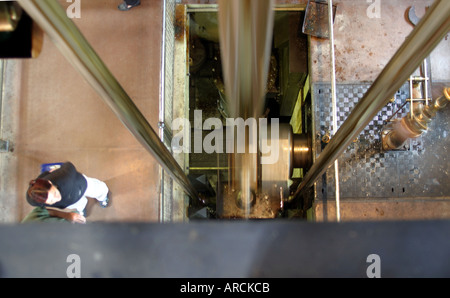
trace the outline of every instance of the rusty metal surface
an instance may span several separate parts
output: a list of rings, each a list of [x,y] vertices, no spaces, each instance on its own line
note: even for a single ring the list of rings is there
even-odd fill
[[[326,2],[314,1],[309,1],[307,6],[306,11],[305,17],[302,30],[303,30],[303,33],[320,38],[329,38],[329,33],[328,10],[328,5]],[[336,5],[333,5],[333,20],[336,12]]]
[[[223,189],[221,191],[222,196],[217,198],[217,214],[219,219],[273,219],[278,216],[281,208],[279,195],[279,191],[275,190],[276,193],[267,193],[263,194],[259,193],[253,193],[249,203],[245,206],[246,202],[243,201],[241,192],[231,188],[227,185],[223,185]]]
[[[373,82],[378,76],[405,39],[414,28],[405,16],[405,12],[411,5],[411,0],[403,0],[381,1],[381,14],[379,18],[368,16],[367,11],[371,4],[366,1],[342,0],[336,3],[337,7],[334,26],[336,65],[336,79],[338,83]],[[330,58],[329,41],[311,36],[310,43],[311,82],[325,82],[330,81]],[[423,17],[425,13],[425,7],[433,4],[432,0],[414,1],[418,17]]]

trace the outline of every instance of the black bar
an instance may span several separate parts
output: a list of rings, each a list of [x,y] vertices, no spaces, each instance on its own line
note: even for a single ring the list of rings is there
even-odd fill
[[[343,223],[311,223],[300,221],[268,220],[250,221],[200,221],[187,224],[131,223],[90,223],[83,225],[56,223],[36,223],[0,226],[0,277],[68,277],[67,270],[72,263],[66,259],[71,255],[79,255],[80,277],[137,277],[160,278],[286,278],[311,277],[368,277],[367,272],[373,261],[368,262],[368,257],[374,253],[380,257],[379,268],[380,277],[450,277],[450,221],[361,222]]]

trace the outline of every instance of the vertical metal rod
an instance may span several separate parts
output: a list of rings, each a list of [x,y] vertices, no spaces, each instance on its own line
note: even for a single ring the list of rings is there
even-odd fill
[[[425,79],[424,83],[425,91],[424,89],[425,99],[425,104],[428,105],[428,90],[429,80],[427,70],[428,66],[427,63],[427,59],[425,59],[423,63],[424,67],[424,73]]]
[[[423,61],[440,42],[450,29],[450,1],[446,0],[436,0],[427,12],[425,16],[415,28],[386,66],[381,73],[363,97],[353,109],[346,121],[341,125],[338,131],[327,145],[308,172],[292,197],[297,198],[320,177],[359,134],[375,116],[389,101],[400,88],[408,78],[411,73],[418,68]]]
[[[409,82],[410,92],[410,114],[411,120],[413,117],[413,113],[414,97],[414,90],[413,85],[414,79],[412,75],[411,74]]]
[[[161,55],[160,78],[160,96],[159,119],[159,128],[160,140],[164,143],[164,132],[165,110],[165,74],[166,76],[165,65],[166,53],[165,49],[166,43],[166,0],[162,0],[162,15],[161,50]]]
[[[166,73],[165,68],[165,57],[166,53],[165,49],[166,45],[166,0],[162,0],[162,6],[163,4],[162,13],[162,27],[161,50],[161,57],[160,80],[160,98],[159,121],[159,133],[161,142],[164,142],[164,126],[160,125],[161,123],[163,124],[165,120],[165,77]],[[160,194],[159,217],[160,222],[164,222],[165,218],[165,190],[165,177],[164,169],[160,168]]]
[[[333,129],[332,136],[336,133],[338,129],[337,122],[337,114],[336,91],[336,80],[335,57],[335,52],[334,33],[334,29],[333,25],[334,21],[333,16],[333,0],[328,0],[328,13],[329,33],[330,47],[331,69],[331,81],[332,109]],[[340,220],[340,200],[339,177],[339,169],[338,160],[336,159],[334,163],[335,177],[335,190],[336,212],[336,216],[338,223]]]
[[[144,147],[149,151],[165,170],[197,204],[199,198],[196,191],[189,181],[181,168],[165,146],[160,140],[158,135],[153,129],[134,103],[109,70],[73,22],[67,15],[57,0],[18,0],[19,4],[52,40],[66,58],[81,74],[103,99],[121,121]]]

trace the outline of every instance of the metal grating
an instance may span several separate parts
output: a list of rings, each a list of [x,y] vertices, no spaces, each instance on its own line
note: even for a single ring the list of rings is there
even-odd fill
[[[164,60],[165,67],[164,86],[165,90],[164,95],[164,123],[166,130],[171,133],[172,131],[171,126],[173,118],[173,89],[174,83],[173,79],[174,75],[174,60],[175,38],[175,0],[166,0],[165,19],[165,37],[164,47],[163,51],[165,52],[165,62]],[[170,140],[165,139],[165,143],[170,149]]]
[[[441,197],[450,195],[450,173],[450,162],[447,153],[450,147],[450,138],[447,138],[450,115],[450,109],[441,110],[430,126],[430,130],[420,137],[410,141],[405,150],[393,151],[383,151],[381,144],[381,132],[384,126],[392,119],[401,118],[409,113],[409,102],[402,107],[409,95],[409,85],[405,84],[396,94],[394,100],[384,107],[366,127],[358,137],[339,158],[340,195],[341,199],[352,198],[382,198]],[[323,136],[332,131],[331,85],[326,83],[316,83],[313,87],[315,124],[314,150],[317,157],[326,145],[322,140]],[[337,103],[338,127],[342,124],[351,112],[353,108],[369,88],[371,84],[337,84]],[[330,199],[335,197],[334,169],[332,166],[316,184],[316,199]]]

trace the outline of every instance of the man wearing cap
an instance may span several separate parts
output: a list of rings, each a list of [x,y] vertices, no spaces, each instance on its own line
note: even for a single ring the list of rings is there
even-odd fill
[[[60,168],[41,173],[37,178],[30,181],[26,196],[28,203],[33,206],[42,207],[53,210],[60,209],[76,210],[81,216],[77,221],[85,221],[86,214],[85,209],[88,202],[87,197],[94,198],[99,202],[100,206],[104,208],[110,206],[110,193],[106,184],[98,179],[88,177],[77,171],[74,165],[70,162],[64,162]]]

